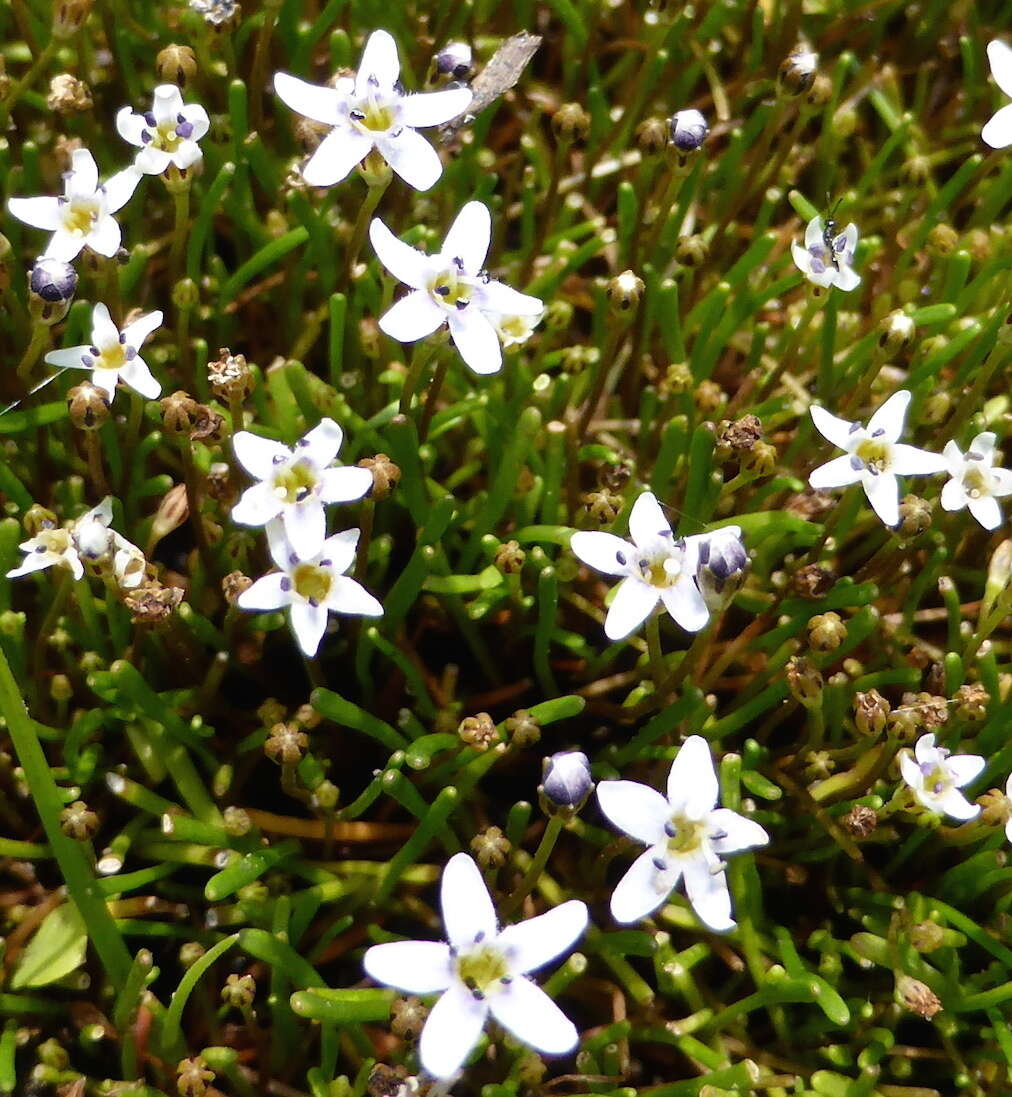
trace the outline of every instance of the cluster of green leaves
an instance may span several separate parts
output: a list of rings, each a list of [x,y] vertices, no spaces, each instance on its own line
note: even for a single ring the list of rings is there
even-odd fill
[[[922,692],[945,700],[941,740],[989,759],[972,795],[1002,783],[1011,768],[1007,551],[966,516],[938,509],[938,481],[919,481],[931,518],[886,531],[854,491],[831,508],[805,491],[807,472],[828,456],[806,413],[812,399],[856,419],[901,384],[915,394],[907,436],[927,448],[986,429],[1007,435],[1010,158],[983,148],[978,132],[996,105],[983,48],[1012,25],[1004,3],[644,4],[600,0],[262,3],[216,31],[180,2],[101,0],[77,36],[50,45],[49,0],[14,0],[0,10],[1,195],[58,194],[68,138],[91,148],[105,176],[129,160],[113,115],[149,103],[163,46],[192,46],[198,65],[183,94],[206,105],[213,123],[183,221],[159,178],[147,179],[120,216],[127,254],[117,267],[83,261],[78,295],[53,345],[87,343],[91,305],[166,311],[147,358],[167,393],[182,387],[223,417],[221,437],[180,441],[163,430],[160,407],[120,393],[99,433],[102,476],[116,495],[116,529],[151,553],[161,584],[185,589],[185,601],[159,622],[136,620],[112,585],[0,579],[0,707],[9,741],[0,754],[2,912],[0,1094],[88,1079],[88,1093],[154,1097],[175,1092],[177,1061],[200,1055],[223,1093],[364,1094],[376,1060],[417,1068],[411,1039],[389,1033],[394,994],[362,985],[363,944],[438,932],[434,884],[447,857],[498,825],[513,849],[486,879],[509,906],[586,899],[598,927],[546,982],[584,1032],[579,1052],[548,1092],[916,1097],[1000,1092],[1012,1083],[1010,894],[999,810],[961,829],[942,828],[895,801],[897,752],[927,726]],[[379,210],[395,233],[431,250],[464,202],[477,197],[494,210],[493,273],[548,304],[542,327],[492,378],[477,378],[442,344],[434,352],[449,367],[430,422],[401,400],[413,353],[376,330],[396,288],[367,249],[348,262],[367,187],[356,175],[326,193],[301,184],[295,120],[268,92],[275,68],[318,82],[356,62],[364,36],[379,26],[396,35],[408,86],[424,83],[434,49],[457,37],[474,43],[479,69],[506,37],[526,29],[544,40],[518,87],[478,115],[444,153],[444,178],[422,196],[395,180]],[[281,614],[243,615],[221,593],[227,573],[264,574],[264,544],[228,517],[242,481],[227,436],[242,425],[291,444],[326,415],[346,429],[345,463],[387,453],[402,473],[393,493],[341,511],[364,531],[357,574],[385,605],[382,620],[342,626],[304,666]],[[726,806],[749,812],[773,836],[769,848],[730,865],[738,929],[722,939],[704,931],[678,894],[649,923],[620,930],[607,915],[609,889],[633,852],[591,805],[565,827],[528,897],[525,880],[545,828],[535,802],[542,755],[572,745],[590,754],[596,779],[625,775],[657,784],[687,734],[713,743]],[[735,521],[754,557],[748,583],[693,643],[665,618],[652,651],[640,636],[608,645],[601,626],[606,587],[567,550],[574,528],[624,530],[633,500],[650,488],[688,533]],[[33,503],[72,519],[104,495],[80,432],[67,417],[65,376],[31,397],[10,368],[0,386],[18,406],[0,415],[0,576],[14,565]],[[790,245],[829,196],[861,229],[858,291],[813,299],[791,260]],[[42,247],[39,234],[5,215],[0,339],[12,368],[32,339],[24,270]],[[545,1087],[539,1063],[493,1031],[455,1091],[509,1097]],[[691,105],[708,116],[711,138],[684,163],[642,126]],[[246,402],[217,400],[204,367],[224,344],[250,360],[254,383]],[[804,37],[821,55],[816,87],[793,97],[777,86],[778,67]],[[46,108],[47,80],[64,71],[89,83],[93,109],[61,116]],[[721,421],[758,416],[767,448],[761,461],[729,445]],[[900,713],[870,736],[857,730],[854,701],[874,688]],[[153,537],[169,489],[184,482],[195,514],[167,536]],[[310,737],[298,760],[275,765],[264,749],[284,720]],[[218,996],[229,972],[253,974],[258,991],[248,1009],[226,1009]],[[459,720],[489,710],[497,728],[489,750],[461,742]],[[81,799],[99,816],[92,840],[68,837],[60,814]],[[811,644],[811,618],[839,613],[847,637],[830,651]],[[896,345],[883,331],[894,309],[914,319],[916,337]],[[821,681],[815,702],[791,678],[801,654]],[[570,101],[588,114],[576,137],[551,120]],[[631,268],[644,284],[627,302],[609,280]],[[521,708],[541,725],[536,746],[509,719]],[[852,826],[856,807],[880,814],[869,834]],[[964,686],[983,687],[980,706],[957,702]],[[929,1022],[914,1015],[933,995],[943,1008]]]

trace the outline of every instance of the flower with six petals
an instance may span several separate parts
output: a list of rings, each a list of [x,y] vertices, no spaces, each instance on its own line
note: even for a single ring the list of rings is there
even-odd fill
[[[161,393],[161,387],[138,352],[145,339],[162,324],[163,313],[157,310],[140,317],[120,330],[112,320],[105,304],[97,303],[92,312],[92,344],[48,352],[45,361],[62,369],[83,369],[92,371],[91,382],[106,393],[110,402],[114,397],[118,381],[122,382],[146,398],[153,399]]]
[[[317,86],[280,71],[274,78],[275,91],[287,106],[308,118],[332,127],[303,168],[303,177],[311,186],[330,186],[343,180],[374,148],[398,175],[418,191],[428,190],[439,178],[443,168],[437,151],[415,130],[444,123],[467,110],[473,95],[468,88],[452,88],[431,93],[406,94],[399,82],[399,62],[396,43],[389,33],[379,29],[369,36],[355,77],[340,77],[334,87]]]
[[[466,853],[456,853],[447,864],[441,881],[441,905],[447,943],[404,940],[376,945],[365,951],[364,970],[376,981],[415,995],[441,994],[428,1016],[419,1042],[421,1065],[436,1078],[449,1078],[457,1072],[476,1043],[490,1015],[518,1039],[547,1054],[561,1055],[573,1051],[578,1041],[578,1031],[547,994],[527,976],[567,952],[588,926],[586,904],[573,899],[529,920],[499,929],[495,908],[477,865]]]
[[[994,530],[1002,524],[1002,513],[998,499],[1012,494],[1012,471],[994,466],[996,435],[988,430],[974,437],[965,455],[955,441],[949,441],[942,450],[951,479],[943,486],[940,505],[947,511],[957,511],[967,507],[972,515],[985,529]]]
[[[324,540],[318,552],[308,558],[300,558],[287,539],[281,520],[274,519],[266,528],[270,553],[279,570],[262,577],[239,595],[236,603],[245,610],[262,611],[289,609],[291,627],[302,650],[309,657],[315,656],[327,626],[329,613],[374,617],[383,615],[382,605],[355,580],[345,574],[353,566],[360,531],[356,528],[344,531]]]
[[[241,464],[258,482],[246,490],[232,511],[232,519],[242,525],[262,526],[279,517],[292,549],[301,560],[319,556],[326,536],[324,504],[356,501],[372,488],[373,478],[369,469],[354,467],[332,467],[343,440],[343,433],[339,425],[329,418],[325,418],[290,449],[283,444],[246,431],[237,432],[233,439],[235,454]]]
[[[609,780],[599,783],[597,793],[602,812],[621,830],[649,847],[631,866],[612,894],[611,910],[616,921],[628,925],[646,917],[662,905],[683,877],[687,896],[701,922],[718,933],[734,928],[724,862],[725,855],[767,844],[769,837],[760,825],[726,808],[716,807],[719,795],[718,779],[707,742],[701,736],[690,736],[679,750],[668,777],[666,798],[650,786],[626,780]]]
[[[162,174],[171,164],[183,172],[202,159],[202,152],[198,143],[209,130],[209,120],[206,110],[199,104],[184,105],[179,88],[174,84],[165,84],[155,87],[151,110],[142,114],[134,113],[129,106],[121,108],[116,117],[116,127],[121,137],[141,150],[135,157],[134,166],[145,174]]]
[[[9,211],[24,223],[54,233],[43,255],[69,262],[76,258],[85,245],[104,257],[114,256],[120,246],[121,230],[113,215],[129,201],[140,179],[140,174],[134,166],[121,171],[100,185],[97,165],[90,151],[76,148],[71,157],[71,170],[64,175],[64,195],[60,197],[10,198],[8,202]]]
[[[913,756],[908,749],[900,753],[900,766],[902,777],[920,804],[931,811],[949,816],[959,821],[974,819],[981,811],[981,807],[969,802],[959,789],[973,781],[985,768],[985,758],[975,755],[951,755],[949,749],[935,746],[935,734],[929,733],[920,737],[915,745]]]
[[[812,405],[810,411],[816,427],[823,436],[847,453],[816,468],[809,476],[810,487],[821,490],[861,483],[871,506],[885,525],[892,527],[899,523],[899,484],[896,476],[932,474],[947,471],[947,462],[943,456],[898,442],[911,398],[909,391],[902,390],[895,393],[873,414],[866,427],[834,416],[823,407]]]
[[[654,495],[645,491],[636,500],[629,517],[630,542],[606,532],[575,532],[571,540],[572,551],[580,560],[604,574],[622,576],[605,620],[605,633],[610,640],[625,638],[647,619],[660,602],[680,626],[690,632],[699,632],[709,621],[709,611],[695,579],[699,546],[705,535],[676,539]]]
[[[536,317],[544,311],[543,302],[492,279],[483,271],[491,240],[491,216],[486,205],[472,200],[461,209],[445,237],[441,251],[430,256],[402,242],[377,218],[370,225],[370,239],[383,265],[412,290],[395,304],[378,321],[384,333],[404,343],[423,339],[447,323],[452,340],[467,365],[478,374],[493,374],[502,368],[502,356],[497,326],[503,317]]]

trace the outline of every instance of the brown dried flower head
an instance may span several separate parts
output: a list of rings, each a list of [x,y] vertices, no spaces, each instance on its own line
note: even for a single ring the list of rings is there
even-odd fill
[[[488,712],[482,712],[472,716],[465,717],[458,726],[458,734],[461,740],[468,745],[480,751],[486,751],[498,741],[498,733],[495,723]]]
[[[280,764],[293,765],[299,762],[308,746],[308,737],[295,723],[279,722],[272,727],[269,736],[264,745],[265,754],[272,760]]]
[[[373,477],[372,498],[379,500],[387,498],[399,482],[401,477],[401,469],[384,453],[378,453],[374,457],[364,458],[357,462],[358,466],[369,470]]]
[[[52,78],[46,102],[49,109],[55,113],[66,115],[85,112],[92,109],[93,101],[90,89],[85,82],[68,73],[62,73]]]

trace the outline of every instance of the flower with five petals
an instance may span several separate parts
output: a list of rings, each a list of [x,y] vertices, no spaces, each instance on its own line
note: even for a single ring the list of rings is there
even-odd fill
[[[570,900],[535,918],[500,929],[492,900],[475,861],[465,853],[456,853],[447,864],[441,881],[441,905],[447,943],[403,940],[373,946],[365,952],[364,967],[372,979],[414,995],[441,994],[426,1020],[418,1048],[423,1067],[436,1078],[447,1079],[457,1072],[476,1043],[490,1015],[518,1039],[547,1054],[561,1055],[573,1051],[578,1041],[578,1031],[547,994],[527,976],[568,951],[587,927],[587,908],[583,902]]]
[[[932,474],[947,471],[947,462],[944,456],[898,442],[911,398],[910,392],[902,390],[895,393],[873,414],[866,427],[834,416],[823,407],[812,405],[810,411],[816,427],[823,436],[847,453],[816,468],[809,476],[810,487],[821,490],[861,483],[871,506],[885,525],[893,527],[899,523],[899,476]]]
[[[426,191],[439,179],[443,168],[437,151],[415,130],[444,123],[467,110],[473,95],[468,88],[454,88],[423,94],[406,94],[398,80],[400,68],[396,44],[390,33],[379,29],[369,36],[355,77],[340,77],[333,88],[314,85],[280,71],[273,80],[276,93],[288,107],[315,121],[332,127],[303,168],[303,178],[312,186],[330,186],[340,181],[375,148],[391,168],[416,190]]]
[[[690,736],[680,748],[669,773],[666,798],[650,786],[626,780],[602,780],[597,790],[600,807],[609,820],[628,835],[650,847],[631,866],[612,894],[611,909],[616,921],[627,925],[642,920],[662,905],[682,878],[687,896],[701,922],[718,933],[734,928],[724,860],[726,855],[767,844],[769,837],[761,825],[726,808],[717,807],[720,788],[708,744],[701,736]]]
[[[161,325],[163,314],[158,310],[141,316],[120,330],[112,320],[105,304],[99,303],[94,306],[92,317],[92,344],[48,352],[45,361],[62,369],[84,369],[92,371],[91,382],[106,393],[110,402],[114,397],[118,381],[122,382],[146,398],[153,399],[161,393],[161,386],[139,353],[139,349],[147,337]]]
[[[370,225],[370,239],[383,265],[396,277],[412,289],[380,318],[379,327],[393,338],[408,343],[426,337],[446,323],[453,341],[466,364],[477,374],[493,374],[502,368],[499,328],[501,317],[536,317],[544,312],[543,302],[490,278],[483,269],[491,241],[491,216],[487,207],[477,200],[466,203],[450,227],[439,253],[430,256],[402,242],[377,218]]]
[[[9,211],[24,223],[54,233],[43,255],[69,262],[76,258],[85,245],[104,257],[114,256],[120,246],[121,230],[113,215],[129,201],[140,179],[140,174],[134,166],[121,171],[100,185],[97,165],[90,151],[76,148],[71,157],[71,170],[64,175],[64,195],[60,197],[10,198],[8,202]]]

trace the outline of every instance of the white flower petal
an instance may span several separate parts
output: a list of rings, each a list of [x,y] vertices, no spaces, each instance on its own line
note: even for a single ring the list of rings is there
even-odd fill
[[[447,315],[425,290],[415,289],[395,303],[379,320],[379,327],[384,333],[401,342],[412,342],[426,337],[436,331],[445,322]]]
[[[1012,97],[1012,49],[1003,40],[991,40],[987,47],[987,53],[992,75],[999,88],[1008,96]]]
[[[172,160],[180,170],[187,170],[203,158],[203,154],[196,140],[184,139],[177,145]]]
[[[966,506],[968,499],[961,478],[954,477],[944,485],[941,492],[940,501],[944,510],[951,512],[961,510]]]
[[[867,499],[877,515],[886,526],[895,527],[899,522],[899,485],[896,477],[888,472],[875,475],[864,473],[862,480]]]
[[[270,556],[277,567],[288,573],[298,561],[298,557],[293,551],[284,530],[284,524],[280,517],[276,516],[265,522],[265,530]],[[261,484],[256,487],[265,488],[270,486]]]
[[[468,273],[474,275],[484,266],[491,240],[491,216],[487,206],[478,201],[469,201],[460,210],[445,237],[441,251],[442,255],[451,260],[459,258]],[[489,307],[497,311],[510,312],[510,308],[500,309],[490,303]]]
[[[159,309],[142,316],[125,327],[123,333],[126,345],[138,349],[150,335],[162,325],[163,313]]]
[[[107,180],[103,186],[106,209],[110,214],[115,213],[123,207],[130,200],[140,181],[142,175],[134,166],[130,166],[115,174]]]
[[[139,152],[135,158],[134,165],[141,173],[149,175],[159,175],[166,171],[173,162],[173,156],[166,151],[149,145]]]
[[[1012,471],[1002,468],[992,468],[990,472],[992,483],[992,494],[996,497],[1000,498],[1012,494]]]
[[[311,560],[320,553],[326,537],[326,522],[323,504],[313,495],[300,502],[286,505],[282,509],[285,532],[294,552],[303,560]]]
[[[303,179],[312,186],[327,187],[342,181],[358,163],[362,161],[374,145],[372,138],[348,126],[338,125],[325,137],[302,169]]]
[[[704,599],[689,571],[685,571],[674,584],[660,591],[661,599],[667,611],[682,628],[690,632],[698,632],[709,623],[709,612]]]
[[[6,577],[14,578],[53,566],[61,562],[61,558],[52,552],[38,553],[30,552],[22,561],[20,565],[6,573]]]
[[[174,84],[163,84],[155,87],[153,95],[153,107],[152,112],[158,124],[175,123],[183,107],[183,100],[178,86]]]
[[[375,981],[412,994],[424,995],[447,989],[452,981],[452,966],[448,945],[436,942],[404,940],[375,945],[366,950],[362,963],[367,974]]]
[[[206,135],[210,127],[209,117],[204,107],[199,104],[193,103],[185,106],[180,112],[184,120],[192,126],[191,140],[199,141]]]
[[[119,380],[147,399],[156,399],[162,391],[161,385],[151,372],[144,359],[136,355],[132,360],[126,363],[119,371]]]
[[[329,559],[331,568],[336,575],[340,575],[346,572],[354,562],[360,534],[359,528],[352,528],[341,532],[326,539],[320,553],[321,559]]]
[[[812,488],[819,490],[849,486],[861,480],[863,476],[863,469],[855,468],[849,455],[845,455],[833,459],[814,469],[809,476],[809,483]]]
[[[632,508],[629,519],[629,530],[632,541],[641,548],[655,543],[659,536],[668,536],[671,532],[670,525],[653,493],[644,491],[637,498]]]
[[[861,277],[855,272],[851,266],[841,260],[839,267],[835,272],[835,278],[832,283],[842,291],[849,292],[855,289],[861,282]]]
[[[65,232],[61,229],[57,229],[54,233],[43,254],[44,257],[58,259],[71,263],[80,253],[86,242],[85,238],[77,235]]]
[[[395,136],[391,134],[377,135],[376,144],[387,163],[408,184],[418,191],[427,191],[442,175],[442,162],[436,149],[417,131],[405,126]]]
[[[476,287],[476,295],[479,305],[483,311],[491,311],[509,316],[540,316],[544,310],[544,304],[539,298],[519,292],[498,281],[492,280]]]
[[[953,777],[957,787],[962,787],[970,783],[978,777],[985,767],[986,761],[983,757],[974,755],[955,755],[949,757],[945,763],[946,769]]]
[[[99,216],[85,242],[94,252],[107,258],[115,255],[120,246],[121,238],[121,230],[116,220],[111,215]]]
[[[897,475],[928,475],[947,471],[947,460],[944,455],[924,450],[907,444],[895,443],[890,448],[890,471]]]
[[[318,470],[328,467],[335,459],[343,441],[343,429],[330,417],[325,417],[302,438],[295,445],[294,452],[299,458],[306,459]]]
[[[981,133],[982,140],[992,148],[999,149],[1005,148],[1012,144],[1012,103],[999,109],[983,127]]]
[[[114,399],[119,378],[119,372],[115,369],[97,369],[93,371],[91,378],[91,383],[105,392],[110,402]]]
[[[400,69],[396,42],[387,31],[381,29],[373,32],[366,42],[357,72],[355,84],[355,95],[363,99],[375,87],[387,91],[392,90],[398,78]]]
[[[660,597],[660,591],[635,577],[630,577],[623,580],[618,586],[605,621],[605,632],[607,637],[612,640],[624,639],[639,627],[656,607]]]
[[[65,192],[68,197],[91,197],[98,188],[98,170],[96,162],[91,152],[84,148],[74,149],[71,158],[71,170],[67,179]]]
[[[36,197],[32,198],[9,198],[8,209],[13,216],[24,223],[37,228],[49,231],[56,231],[62,224],[61,204],[56,197]]]
[[[964,795],[956,788],[950,787],[939,796],[935,798],[936,809],[959,821],[967,821],[976,817],[980,814],[982,809],[980,805],[970,803]]]
[[[282,584],[288,578],[284,572],[274,572],[263,577],[255,582],[238,596],[237,603],[241,608],[248,610],[276,610],[291,603],[291,592],[283,589]]]
[[[988,530],[995,530],[1001,526],[1003,517],[1000,505],[995,498],[988,496],[981,496],[977,498],[968,497],[967,501],[968,509],[976,521],[984,528]]]
[[[951,440],[943,447],[942,454],[946,461],[948,470],[951,476],[955,478],[961,478],[965,468],[966,462],[963,454],[955,440]]]
[[[736,927],[731,915],[731,899],[724,871],[716,871],[703,859],[692,858],[685,861],[684,868],[686,893],[695,912],[702,922],[714,932],[726,932]]]
[[[370,225],[369,236],[374,249],[383,266],[395,277],[405,284],[413,288],[426,290],[434,272],[432,262],[428,256],[397,238],[380,219],[374,218]]]
[[[1012,843],[1012,817],[1005,823],[1005,832],[1006,838],[1008,842]]]
[[[608,575],[623,575],[628,573],[628,562],[634,557],[635,547],[622,539],[610,533],[593,531],[579,531],[572,535],[570,546],[574,554],[583,562],[598,571]]]
[[[806,227],[805,238],[805,248],[810,250],[814,246],[818,246],[824,244],[824,223],[822,217],[818,215],[809,221]]]
[[[935,744],[935,735],[931,733],[920,736],[915,744],[914,752],[917,760],[921,764],[932,765],[936,764],[942,760]]]
[[[440,1079],[450,1078],[458,1071],[478,1040],[488,1015],[488,1002],[476,999],[462,983],[455,980],[434,1005],[425,1023],[419,1042],[419,1053],[422,1066],[427,1072]]]
[[[274,75],[274,89],[279,98],[289,107],[298,113],[315,121],[328,125],[337,125],[343,118],[342,106],[344,98],[336,89],[312,84],[286,73],[279,72]]]
[[[329,504],[351,502],[362,498],[373,488],[373,477],[370,470],[356,467],[327,468],[319,474],[319,484],[318,495],[322,502]]]
[[[307,603],[293,602],[290,607],[290,621],[293,632],[303,652],[310,657],[314,657],[317,653],[327,626],[328,611],[323,605],[312,606]]]
[[[907,785],[916,791],[923,787],[923,772],[909,751],[902,751],[899,756],[901,774]]]
[[[906,415],[911,399],[911,392],[904,390],[899,390],[887,399],[876,411],[868,422],[867,431],[869,435],[875,436],[878,431],[882,431],[881,440],[888,442],[896,442],[902,433]]]
[[[231,515],[233,522],[243,525],[254,526],[261,526],[280,515],[283,504],[275,493],[270,483],[260,482],[245,490],[237,504],[232,508]]]
[[[441,907],[445,930],[450,944],[459,948],[470,946],[480,939],[493,939],[497,931],[497,919],[492,900],[477,865],[468,854],[462,852],[454,855],[447,864],[443,872],[441,884]]]
[[[722,838],[712,837],[712,845],[717,854],[728,854],[765,845],[769,843],[769,835],[758,823],[726,808],[719,808],[710,813],[709,822],[726,836]]]
[[[233,447],[236,457],[245,470],[259,480],[264,480],[271,476],[275,464],[288,459],[292,452],[280,442],[262,437],[247,431],[238,431],[233,438]]]
[[[846,263],[849,266],[852,261],[858,242],[858,230],[855,224],[852,222],[847,225],[842,234],[844,241],[844,245],[841,257]]]
[[[85,366],[81,357],[89,354],[90,347],[85,345],[49,351],[45,356],[44,361],[61,369],[72,368],[91,368]]]
[[[847,449],[852,437],[852,431],[853,423],[836,416],[820,405],[811,405],[809,410],[815,426],[824,437],[834,445],[842,449]]]
[[[447,318],[451,337],[462,359],[477,375],[488,375],[498,372],[502,366],[502,352],[497,333],[488,319],[477,308],[469,307],[461,311],[448,313]]]
[[[804,247],[796,241],[792,241],[791,244],[792,257],[799,270],[807,277],[812,277],[812,258],[810,252]]]
[[[400,102],[400,120],[406,125],[417,128],[441,125],[466,111],[473,97],[471,90],[467,88],[452,88],[442,91],[409,95]]]
[[[666,900],[676,885],[681,873],[680,866],[672,863],[663,872],[654,865],[655,850],[648,849],[636,859],[616,887],[612,895],[610,907],[613,918],[621,924],[632,924],[642,920],[659,908]]]
[[[585,903],[575,900],[570,900],[542,914],[517,924],[505,927],[499,935],[497,942],[507,953],[511,971],[525,974],[542,967],[566,952],[585,931],[588,923],[588,912]]]
[[[664,828],[671,818],[670,804],[658,791],[647,785],[627,780],[604,780],[597,785],[598,801],[602,811],[611,823],[630,836],[649,846],[662,844],[668,839]]]
[[[573,1051],[579,1042],[579,1034],[573,1024],[546,993],[526,978],[519,977],[503,990],[491,996],[488,1006],[494,1018],[519,1040],[546,1054],[560,1055]]]
[[[378,617],[383,615],[383,605],[360,584],[350,577],[339,575],[334,577],[326,603],[328,609],[343,614],[370,617]]]
[[[719,784],[709,745],[705,739],[698,735],[692,735],[685,740],[673,762],[667,780],[667,797],[671,810],[678,814],[688,814],[691,818],[699,820],[716,805],[719,794]]]
[[[108,352],[117,348],[119,344],[119,329],[112,320],[107,306],[100,302],[94,306],[92,313],[92,342],[100,351]]]

